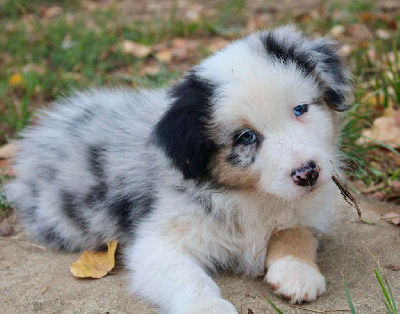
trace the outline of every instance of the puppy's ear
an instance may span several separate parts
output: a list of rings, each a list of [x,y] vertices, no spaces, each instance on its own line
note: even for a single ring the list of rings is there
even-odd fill
[[[156,141],[165,151],[166,155],[171,159],[173,163],[183,174],[186,179],[191,178],[202,178],[207,176],[207,166],[212,154],[217,150],[217,145],[210,138],[207,128],[211,118],[211,106],[212,98],[215,86],[209,82],[198,77],[194,72],[190,72],[184,79],[171,88],[169,95],[172,102],[169,108],[155,127],[154,133]]]
[[[339,44],[334,41],[322,38],[313,41],[313,54],[316,61],[316,69],[324,82],[324,99],[331,108],[337,111],[344,111],[350,109],[349,101],[351,103],[352,93],[352,80],[349,71],[338,53]]]

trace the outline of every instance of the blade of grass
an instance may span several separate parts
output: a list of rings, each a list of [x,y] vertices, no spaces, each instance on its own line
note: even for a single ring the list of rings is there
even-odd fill
[[[396,304],[392,291],[388,282],[386,278],[387,277],[384,277],[385,283],[389,291],[389,293],[391,297],[393,307],[394,311],[394,313],[398,313]]]
[[[343,279],[342,279],[346,295],[347,300],[350,308],[350,312],[353,314],[355,314],[355,308],[351,297],[350,294],[348,286],[344,278],[343,273],[342,274]]]
[[[283,312],[276,306],[274,302],[267,297],[268,298],[266,298],[268,302],[273,308],[276,312],[276,313],[281,314],[283,314]]]
[[[374,268],[374,272],[378,281],[382,291],[387,301],[389,307],[388,309],[390,313],[394,313],[394,309],[392,303],[385,287],[382,280],[381,276],[377,270],[375,269]]]

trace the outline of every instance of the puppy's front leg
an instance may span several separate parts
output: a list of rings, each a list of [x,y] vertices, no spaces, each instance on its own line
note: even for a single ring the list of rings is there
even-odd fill
[[[303,227],[301,228],[296,228],[279,231],[272,235],[268,243],[266,264],[268,271],[265,280],[270,284],[277,294],[281,295],[287,299],[292,303],[299,303],[303,301],[313,301],[326,290],[325,283],[325,278],[321,275],[315,262],[316,254],[318,243],[312,231],[309,228]]]
[[[138,239],[128,248],[126,256],[127,267],[132,273],[132,284],[134,292],[139,296],[149,301],[158,307],[161,313],[186,314],[202,314],[206,313],[217,314],[237,314],[235,307],[230,303],[222,298],[218,286],[206,272],[196,259],[185,251],[181,246],[157,235],[148,235]]]

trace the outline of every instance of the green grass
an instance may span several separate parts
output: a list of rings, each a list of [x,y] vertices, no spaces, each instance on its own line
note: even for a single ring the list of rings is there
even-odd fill
[[[397,306],[395,301],[394,296],[389,283],[381,267],[379,262],[373,254],[365,244],[363,240],[362,242],[368,252],[372,257],[378,267],[373,269],[377,280],[382,292],[383,297],[382,300],[387,310],[387,313],[392,314],[398,314]],[[352,314],[356,313],[353,301],[350,295],[349,289],[346,282],[343,277],[343,283],[346,295],[347,300]]]
[[[176,0],[166,19],[156,19],[146,22],[126,18],[112,2],[109,7],[100,6],[94,11],[83,9],[80,0],[67,1],[63,0],[0,0],[0,99],[0,145],[12,138],[29,123],[33,113],[59,96],[67,94],[73,90],[96,86],[165,87],[181,75],[181,70],[171,70],[171,64],[158,63],[161,70],[155,75],[140,75],[140,70],[150,61],[157,62],[154,55],[144,58],[137,58],[123,53],[119,46],[122,41],[129,40],[147,45],[163,43],[177,37],[196,38],[239,37],[247,23],[256,13],[250,15],[245,0],[217,0],[215,7],[218,13],[212,18],[201,18],[192,22],[179,16]],[[310,17],[304,21],[286,12],[277,15],[277,20],[265,21],[265,27],[295,21],[309,34],[327,34],[334,25],[342,25],[349,29],[356,24],[369,31],[369,38],[358,40],[351,34],[341,40],[351,43],[354,49],[348,58],[355,80],[355,99],[353,107],[347,114],[342,145],[347,154],[347,172],[350,179],[361,180],[367,186],[378,186],[377,191],[383,192],[386,200],[400,204],[400,192],[393,189],[393,182],[400,180],[400,169],[394,159],[400,157],[399,152],[378,141],[360,145],[359,140],[363,130],[371,126],[375,119],[381,116],[387,107],[399,109],[400,99],[400,32],[391,29],[393,23],[400,23],[400,16],[392,17],[393,21],[379,14],[373,1],[329,1],[324,4],[326,13]],[[50,18],[45,17],[46,10],[53,6],[62,7],[63,11],[60,15]],[[377,37],[374,31],[379,28],[388,31],[390,38],[384,40]],[[16,75],[22,77],[20,84],[11,84],[11,78]],[[190,59],[184,68],[188,68],[198,59]],[[199,47],[200,55],[207,55],[205,47]],[[375,59],[369,56],[368,50],[375,50]]]
[[[4,169],[0,169],[0,220],[3,218],[8,216],[12,211],[12,207],[10,203],[8,202],[4,192],[3,185],[4,181],[11,179],[12,177],[4,174]]]
[[[369,49],[375,50],[375,59],[371,60],[366,49],[359,49],[350,56],[350,60],[354,65],[354,73],[356,78],[355,103],[347,116],[342,143],[345,151],[348,151],[349,168],[348,173],[351,178],[362,180],[368,188],[372,183],[382,186],[377,190],[385,193],[387,199],[399,204],[400,192],[392,187],[392,182],[400,179],[400,170],[394,158],[400,159],[400,153],[395,149],[377,140],[366,138],[368,142],[364,144],[359,144],[362,130],[371,126],[376,118],[381,117],[387,108],[399,109],[400,99],[400,68],[399,64],[400,56],[400,42],[398,33],[392,33],[390,39],[385,41],[374,39],[370,44]]]
[[[209,36],[215,33],[217,22],[202,20],[196,22],[184,21],[175,18],[172,10],[169,19],[147,23],[123,19],[113,7],[90,12],[78,9],[80,1],[43,1],[35,2],[22,0],[18,1],[8,0],[0,4],[0,53],[3,57],[0,61],[1,70],[0,75],[0,145],[13,136],[29,123],[32,112],[53,100],[58,96],[67,94],[71,91],[91,86],[129,86],[156,87],[165,86],[178,77],[180,72],[169,71],[161,64],[161,71],[155,75],[142,76],[138,74],[148,58],[138,58],[122,52],[120,45],[125,39],[148,45],[153,45],[172,38],[195,36]],[[61,5],[65,12],[59,16],[49,19],[44,18],[41,12],[50,5]],[[23,76],[23,82],[15,86],[9,82],[15,74]],[[73,14],[73,21],[67,17],[65,13]]]

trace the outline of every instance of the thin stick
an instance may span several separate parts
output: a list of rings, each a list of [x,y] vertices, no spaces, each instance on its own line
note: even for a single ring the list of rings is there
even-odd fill
[[[7,241],[15,242],[23,244],[30,246],[31,246],[45,250],[46,250],[46,248],[42,246],[41,246],[31,243],[20,240],[7,238],[5,237],[0,236],[0,240]]]
[[[348,309],[340,309],[322,310],[318,310],[306,308],[298,306],[288,305],[291,307],[296,309],[300,309],[306,311],[308,311],[318,313],[324,313],[341,312],[350,312],[350,310]]]
[[[353,196],[345,185],[341,183],[339,179],[338,180],[338,176],[332,175],[332,179],[339,189],[345,201],[350,205],[356,208],[359,218],[361,218],[361,211],[358,205],[358,203],[354,196]]]
[[[373,254],[366,245],[364,241],[361,238],[361,241],[366,249],[373,258],[377,264],[382,275],[385,279],[386,280],[387,280],[384,272],[383,271],[379,261]]]

